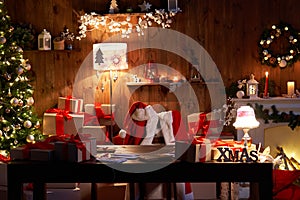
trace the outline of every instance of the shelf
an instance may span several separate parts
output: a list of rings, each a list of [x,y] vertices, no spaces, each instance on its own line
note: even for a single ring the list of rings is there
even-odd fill
[[[173,92],[177,89],[176,88],[181,86],[182,82],[128,82],[125,84],[129,87],[133,87],[135,88],[143,86],[161,86],[159,85],[169,88],[170,91]]]
[[[35,53],[48,52],[78,52],[82,50],[80,49],[75,49],[77,48],[70,50],[53,50],[55,49],[49,50],[35,50],[37,49],[33,50],[24,50],[23,52],[27,53],[27,52],[31,53]]]

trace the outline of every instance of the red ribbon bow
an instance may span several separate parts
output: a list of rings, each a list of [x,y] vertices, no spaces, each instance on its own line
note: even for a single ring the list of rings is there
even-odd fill
[[[71,120],[72,118],[72,116],[71,116],[69,111],[64,110],[55,108],[51,108],[46,111],[46,113],[57,113],[56,116],[56,135],[63,135],[64,133],[64,120]]]

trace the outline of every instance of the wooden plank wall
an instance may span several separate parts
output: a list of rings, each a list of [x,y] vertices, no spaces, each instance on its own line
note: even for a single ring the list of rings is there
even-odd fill
[[[295,0],[179,0],[179,7],[184,11],[176,16],[172,25],[172,29],[184,34],[199,43],[208,53],[220,71],[225,86],[229,86],[233,82],[253,73],[258,81],[264,76],[265,71],[269,71],[270,79],[276,83],[278,95],[286,93],[286,81],[295,80],[300,89],[298,78],[300,74],[300,61],[290,67],[283,69],[261,65],[258,59],[257,46],[261,34],[264,30],[281,21],[291,24],[295,29],[300,30],[300,21],[298,15],[300,7],[300,1]],[[101,31],[94,31],[87,34],[87,38],[75,42],[73,51],[50,51],[46,52],[34,51],[25,51],[23,55],[29,59],[36,77],[34,84],[36,89],[35,93],[36,109],[40,116],[48,108],[55,106],[58,96],[75,94],[79,98],[84,98],[85,103],[92,103],[96,99],[103,103],[109,103],[109,93],[106,87],[102,93],[99,84],[108,79],[107,74],[103,76],[100,82],[92,68],[91,56],[92,44],[113,38],[112,34]],[[75,11],[83,10],[88,12],[93,11],[103,13],[107,10],[110,1],[88,0],[27,0],[23,0],[6,1],[10,17],[15,22],[31,23],[39,34],[44,27],[50,31],[53,37],[58,36],[65,25],[72,31],[76,33],[78,24]],[[153,104],[161,103],[168,109],[178,109],[184,104],[188,104],[188,98],[182,103],[173,94],[166,92],[160,87],[145,87],[137,89],[132,95],[126,85],[127,80],[121,79],[114,83],[114,101],[124,103],[122,114],[133,101],[140,100]],[[150,57],[158,63],[164,64],[178,71],[185,77],[189,78],[191,66],[185,59],[169,52],[152,49],[141,49],[128,53],[129,70],[148,62]],[[204,84],[193,84],[201,111],[210,111],[210,96]],[[138,10],[142,0],[121,0],[117,2],[122,10],[130,6]],[[166,6],[166,0],[148,0],[156,8]],[[132,45],[135,41],[131,38],[124,40],[119,38],[114,38],[115,42],[126,42]],[[151,42],[151,38],[145,38],[146,42]],[[120,78],[127,72],[120,72]],[[76,80],[81,83],[75,85]],[[173,42],[179,45],[180,41]],[[73,90],[76,85],[76,91]]]

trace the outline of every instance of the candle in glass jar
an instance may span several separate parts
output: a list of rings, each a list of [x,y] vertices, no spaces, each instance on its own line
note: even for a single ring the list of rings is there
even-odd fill
[[[268,95],[268,83],[269,82],[268,78],[269,80],[268,76],[268,72],[265,72],[265,82],[264,95],[266,98]]]
[[[287,95],[291,97],[294,93],[295,83],[294,81],[288,81],[287,84]]]

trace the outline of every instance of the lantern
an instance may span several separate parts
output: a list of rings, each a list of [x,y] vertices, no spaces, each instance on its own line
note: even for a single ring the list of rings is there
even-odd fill
[[[49,32],[45,29],[43,29],[43,30],[38,36],[38,49],[41,50],[51,50],[51,36]]]
[[[253,98],[258,98],[258,85],[259,83],[254,79],[254,75],[252,73],[250,76],[250,80],[247,81],[247,96],[251,97],[250,98],[250,99]]]
[[[168,0],[168,11],[178,12],[176,11],[178,11],[178,7],[177,0]]]
[[[145,65],[144,75],[145,79],[149,80],[151,82],[158,82],[159,80],[158,69],[157,65],[153,61],[149,61],[148,64]]]

